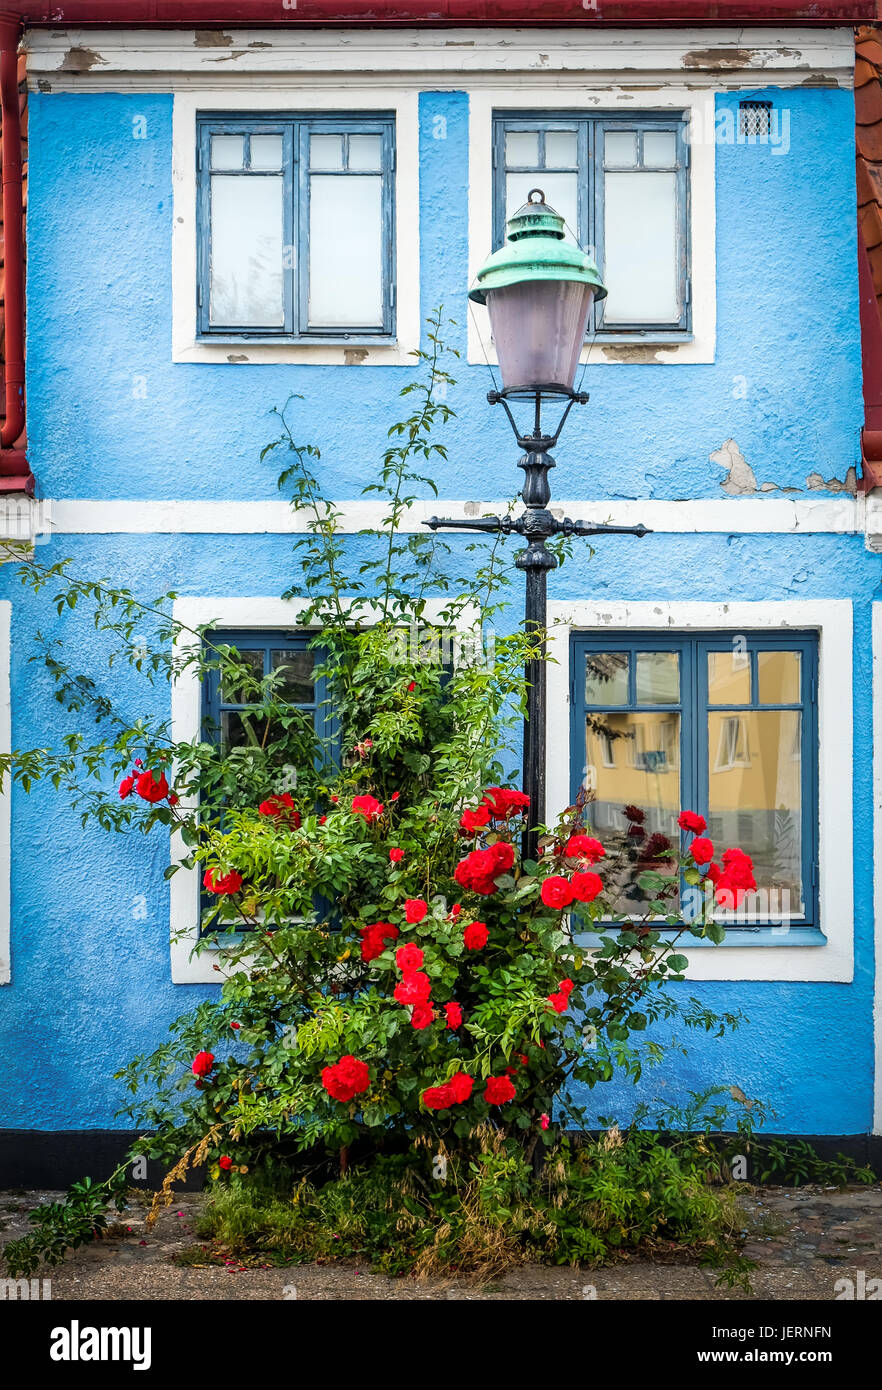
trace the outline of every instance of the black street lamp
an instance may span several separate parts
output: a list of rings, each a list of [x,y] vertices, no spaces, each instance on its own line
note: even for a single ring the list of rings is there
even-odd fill
[[[612,533],[642,536],[648,533],[646,527],[591,526],[566,518],[558,521],[547,508],[551,498],[549,471],[556,464],[551,454],[573,405],[587,403],[589,394],[573,390],[591,304],[607,295],[594,262],[575,245],[565,240],[564,219],[545,203],[542,190],[531,190],[527,202],[508,222],[506,244],[488,259],[469,298],[487,305],[504,389],[488,393],[488,402],[502,405],[523,454],[518,464],[525,476],[521,495],[525,509],[517,518],[494,516],[465,520],[431,518],[425,524],[431,528],[521,534],[528,546],[517,554],[514,564],[526,574],[525,629],[540,638],[536,657],[526,664],[527,708],[524,724],[523,789],[530,798],[529,824],[524,836],[523,857],[535,859],[538,847],[537,825],[545,822],[545,779],[546,687],[545,650],[547,575],[559,563],[545,543],[553,536],[589,536]],[[554,433],[542,433],[542,402],[563,402],[564,409]],[[518,427],[509,403],[528,402],[533,406],[533,431],[526,435]]]

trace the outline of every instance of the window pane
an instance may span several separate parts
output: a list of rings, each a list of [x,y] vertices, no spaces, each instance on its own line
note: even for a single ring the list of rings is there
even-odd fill
[[[282,196],[282,178],[265,177],[249,179],[236,176],[213,175],[211,181],[211,231],[210,316],[212,324],[239,327],[284,327],[282,250],[283,234]]]
[[[669,875],[676,885],[676,871],[670,860],[658,856],[680,843],[677,819],[680,809],[680,718],[679,714],[609,711],[587,716],[583,783],[587,796],[585,824],[604,843],[608,856],[603,865],[605,881],[612,891],[615,916],[639,913],[647,895],[637,887],[637,878],[648,868]],[[632,822],[623,814],[626,804],[643,812],[643,822]],[[671,897],[671,910],[676,912],[677,892]]]
[[[731,714],[717,710],[708,715],[709,793],[709,834],[719,846],[737,846],[752,857],[759,894],[747,897],[744,907],[748,920],[780,922],[804,912],[801,826],[802,822],[802,779],[801,716],[799,712],[765,710]]]
[[[578,163],[578,144],[576,131],[547,131],[545,137],[545,168],[575,168]]]
[[[276,693],[279,697],[292,703],[312,703],[314,698],[313,667],[314,663],[312,651],[288,648],[270,650],[270,670],[279,675],[279,684],[275,686]]]
[[[310,178],[309,257],[309,326],[347,328],[360,327],[381,329],[383,322],[382,285],[382,178],[365,175],[319,176]]]
[[[674,132],[666,131],[645,131],[643,138],[643,164],[648,167],[669,168],[676,165],[677,161],[676,152],[676,136]]]
[[[267,721],[248,711],[221,711],[221,745],[224,752],[232,748],[244,747],[259,748],[263,745]]]
[[[279,171],[282,166],[282,136],[277,134],[252,135],[250,139],[250,166],[254,170]]]
[[[759,704],[778,704],[799,703],[801,699],[801,653],[797,651],[767,651],[758,653]]]
[[[565,219],[568,240],[575,242],[577,238],[578,224],[578,175],[574,173],[551,173],[542,171],[530,173],[508,174],[506,178],[506,216],[510,217],[527,202],[527,196],[532,187],[541,187],[549,204]]]
[[[586,674],[585,699],[587,704],[616,705],[628,704],[628,694],[630,654],[626,652],[617,652],[586,652]]]
[[[211,168],[220,170],[241,169],[243,165],[244,137],[240,135],[216,135],[211,137]]]
[[[680,673],[679,668],[680,658],[678,652],[639,652],[636,656],[636,702],[646,704],[678,704],[680,696]]]
[[[505,151],[506,165],[510,167],[537,168],[539,160],[538,150],[539,144],[537,132],[524,132],[508,131],[505,138]]]
[[[750,658],[747,652],[731,649],[726,651],[708,653],[708,700],[711,705],[731,704],[751,704]]]
[[[353,170],[377,172],[382,172],[382,138],[378,133],[369,135],[350,135],[349,140],[349,168]]]
[[[605,270],[604,280],[610,290],[604,317],[604,323],[674,323],[679,317],[678,288],[676,194],[676,173],[606,173],[604,183]]]
[[[310,168],[329,171],[343,169],[343,135],[331,134],[312,134],[310,138]]]
[[[637,137],[635,132],[627,131],[611,131],[607,130],[604,134],[604,163],[606,167],[630,168],[635,166],[637,162]]]
[[[264,672],[264,651],[246,650],[237,652],[237,658],[240,665],[248,668],[241,682],[238,684],[230,672],[221,690],[221,703],[237,704],[252,702],[259,698],[259,691],[253,683],[262,679]]]

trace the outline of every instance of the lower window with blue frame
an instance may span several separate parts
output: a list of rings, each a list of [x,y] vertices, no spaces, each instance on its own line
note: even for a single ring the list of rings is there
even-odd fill
[[[214,647],[231,647],[239,660],[235,676],[225,675],[215,667],[207,670],[203,684],[202,738],[219,746],[235,774],[234,804],[255,807],[278,793],[290,792],[296,800],[311,797],[311,786],[322,765],[316,754],[324,747],[330,752],[335,743],[336,728],[328,709],[326,685],[319,671],[323,653],[312,646],[308,632],[227,630],[206,633],[206,654]],[[217,788],[213,799],[220,797],[220,809],[231,804],[230,788]],[[202,913],[217,903],[203,894]],[[207,928],[209,935],[218,929],[214,923]]]
[[[744,932],[773,944],[822,944],[818,910],[818,794],[817,635],[810,632],[766,632],[758,633],[575,635],[572,640],[572,796],[582,809],[584,823],[606,845],[608,870],[619,866],[621,916],[640,915],[633,885],[639,872],[649,867],[665,872],[664,849],[679,844],[678,813],[686,808],[704,815],[717,852],[737,845],[754,860],[757,891],[738,912],[717,914],[731,933]]]

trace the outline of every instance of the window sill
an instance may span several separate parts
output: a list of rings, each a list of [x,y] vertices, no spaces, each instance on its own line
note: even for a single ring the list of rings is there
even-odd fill
[[[176,363],[278,365],[291,364],[357,366],[414,366],[413,353],[419,345],[418,340],[412,343],[401,338],[296,340],[272,338],[219,337],[212,335],[190,339],[174,346],[172,359]]]
[[[695,937],[688,933],[680,936],[681,929],[673,928],[659,928],[659,935],[665,941],[679,935],[682,951],[687,954],[696,949],[703,951],[710,949],[718,950],[736,947],[758,948],[763,947],[824,947],[828,944],[826,935],[817,927],[799,925],[788,928],[774,926],[734,927],[728,930],[722,943],[715,943],[706,938]],[[601,933],[589,931],[575,933],[575,940],[592,950],[601,946]],[[602,935],[612,935],[618,928],[611,927]]]

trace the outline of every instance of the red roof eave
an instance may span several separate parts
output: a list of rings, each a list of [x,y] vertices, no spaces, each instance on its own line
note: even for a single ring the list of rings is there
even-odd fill
[[[587,0],[293,0],[289,9],[277,0],[53,0],[20,0],[3,7],[6,14],[20,16],[26,26],[93,27],[120,25],[164,27],[185,26],[213,27],[222,26],[322,27],[328,25],[376,27],[418,25],[432,26],[511,25],[517,26],[694,24],[854,24],[872,22],[882,16],[882,0]]]

